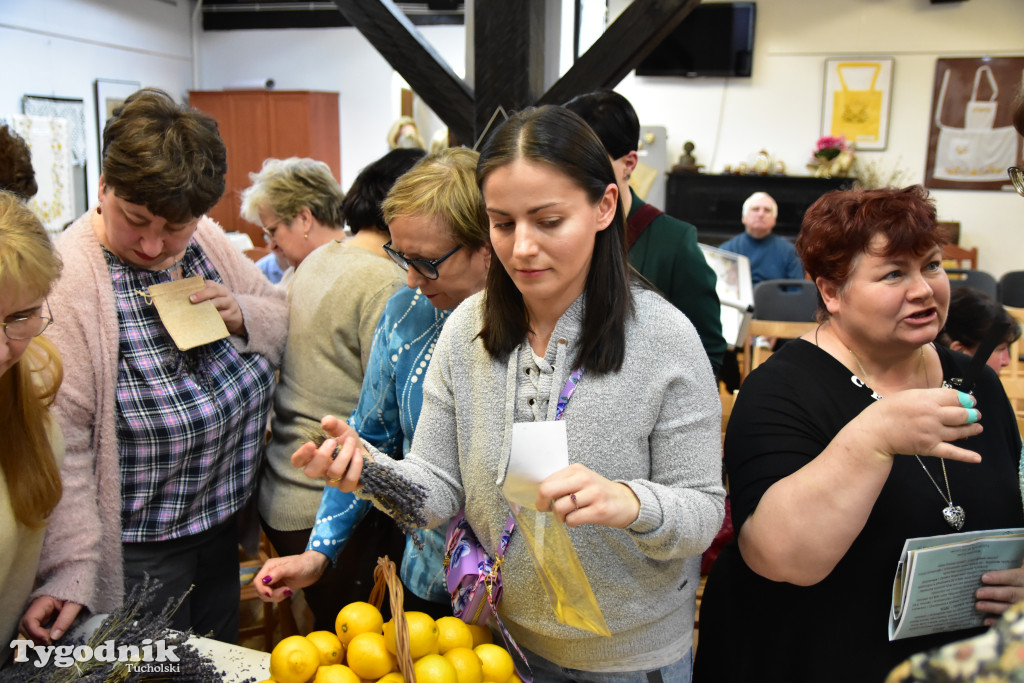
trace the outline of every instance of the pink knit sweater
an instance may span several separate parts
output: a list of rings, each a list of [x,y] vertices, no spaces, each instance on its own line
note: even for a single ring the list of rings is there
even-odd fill
[[[64,362],[64,379],[54,410],[66,439],[66,453],[62,470],[63,497],[50,518],[38,571],[43,582],[34,593],[84,604],[94,612],[108,612],[122,604],[123,582],[121,543],[121,485],[116,430],[116,386],[119,340],[117,312],[113,289],[100,244],[91,225],[91,210],[72,224],[55,242],[64,264],[61,278],[48,299],[55,321],[46,334],[58,346]],[[229,242],[219,225],[203,216],[192,239],[202,248],[235,296],[244,317],[248,338],[232,337],[231,341],[239,351],[262,353],[276,366],[280,363],[287,331],[287,303],[283,291],[273,286],[251,262]]]

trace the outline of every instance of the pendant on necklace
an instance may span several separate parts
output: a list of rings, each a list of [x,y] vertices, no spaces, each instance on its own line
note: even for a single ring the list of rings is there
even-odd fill
[[[947,524],[954,529],[958,531],[961,530],[965,522],[965,514],[963,508],[960,506],[949,505],[943,509],[943,516]]]

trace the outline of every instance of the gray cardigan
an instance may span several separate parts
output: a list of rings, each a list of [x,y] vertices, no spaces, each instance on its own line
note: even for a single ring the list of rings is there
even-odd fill
[[[681,659],[691,646],[700,554],[709,546],[723,520],[724,496],[721,474],[720,409],[715,383],[698,335],[686,317],[655,292],[633,288],[637,313],[626,325],[626,355],[620,373],[585,373],[565,412],[570,462],[579,462],[609,479],[629,484],[642,503],[638,519],[626,530],[588,524],[568,531],[613,636],[609,639],[559,623],[545,597],[521,534],[514,532],[503,564],[504,594],[498,610],[517,643],[564,667],[595,671],[629,671],[659,668]],[[411,451],[403,461],[383,460],[429,490],[426,513],[431,526],[445,521],[462,508],[481,542],[493,553],[509,512],[500,490],[509,458],[512,422],[553,419],[557,397],[570,371],[582,325],[583,298],[578,299],[558,321],[539,369],[552,380],[534,383],[525,370],[538,368],[526,341],[507,359],[492,359],[477,336],[482,324],[482,292],[462,303],[445,325],[426,374],[423,406]]]

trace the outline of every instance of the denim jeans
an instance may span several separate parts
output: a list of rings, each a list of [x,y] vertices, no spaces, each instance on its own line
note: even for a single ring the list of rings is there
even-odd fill
[[[534,683],[690,683],[692,668],[692,649],[688,650],[683,658],[674,663],[657,670],[628,672],[592,672],[561,667],[524,648],[523,652],[532,670]]]

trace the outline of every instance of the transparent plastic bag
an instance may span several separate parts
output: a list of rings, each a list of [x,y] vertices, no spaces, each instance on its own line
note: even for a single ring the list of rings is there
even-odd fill
[[[506,487],[504,492],[516,522],[516,532],[521,534],[529,550],[536,572],[547,595],[550,604],[559,622],[600,635],[611,637],[610,632],[564,523],[559,523],[553,513],[537,511],[531,499],[526,505],[524,498],[515,495],[514,488]]]

